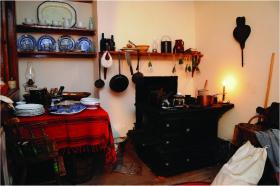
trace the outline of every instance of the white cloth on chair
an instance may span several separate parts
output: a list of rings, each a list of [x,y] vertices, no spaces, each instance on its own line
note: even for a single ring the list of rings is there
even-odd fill
[[[239,148],[227,163],[223,165],[223,166],[215,178],[211,185],[256,185],[259,181],[263,173],[266,160],[267,154],[266,148],[256,148],[248,141]]]

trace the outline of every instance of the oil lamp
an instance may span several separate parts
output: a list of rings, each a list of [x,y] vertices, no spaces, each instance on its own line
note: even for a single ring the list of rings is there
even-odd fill
[[[27,65],[25,73],[26,84],[25,82],[24,86],[25,90],[27,92],[29,92],[29,90],[33,88],[37,88],[37,86],[35,84],[35,71],[32,65],[32,63],[28,62]]]

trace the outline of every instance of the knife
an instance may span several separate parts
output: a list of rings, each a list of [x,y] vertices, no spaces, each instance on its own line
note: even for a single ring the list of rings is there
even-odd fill
[[[125,51],[125,56],[128,66],[129,66],[131,75],[135,74],[133,73],[133,69],[131,64],[131,60],[130,53],[127,51]]]

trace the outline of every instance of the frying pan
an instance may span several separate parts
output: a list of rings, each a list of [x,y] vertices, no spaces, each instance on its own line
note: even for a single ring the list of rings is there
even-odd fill
[[[99,79],[94,82],[96,83],[94,83],[96,88],[100,88],[104,87],[105,83],[104,82],[101,78],[101,60],[99,57]]]
[[[114,91],[117,92],[121,92],[123,91],[128,87],[129,81],[127,77],[121,74],[120,67],[120,60],[121,62],[120,56],[120,52],[118,56],[119,74],[116,75],[112,77],[112,78],[109,83],[110,88]]]
[[[143,74],[140,72],[139,71],[139,65],[140,57],[139,50],[137,50],[137,67],[136,68],[137,72],[133,74],[132,79],[133,83],[137,83],[137,81],[142,78],[143,78]]]

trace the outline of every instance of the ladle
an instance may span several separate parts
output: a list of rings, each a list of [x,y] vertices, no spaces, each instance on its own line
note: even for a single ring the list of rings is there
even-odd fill
[[[104,87],[105,83],[104,82],[101,78],[101,60],[99,57],[99,79],[95,81],[95,86],[96,88],[100,88]]]

